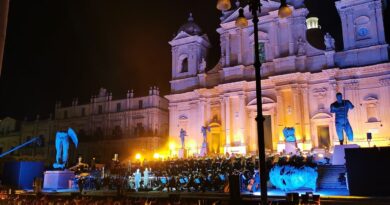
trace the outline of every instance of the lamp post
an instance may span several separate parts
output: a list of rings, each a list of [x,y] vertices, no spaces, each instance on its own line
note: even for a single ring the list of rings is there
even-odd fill
[[[257,118],[256,116],[257,125],[259,160],[259,165],[261,192],[261,204],[264,205],[268,204],[267,189],[267,175],[265,154],[264,127],[264,118],[262,114],[262,101],[261,78],[261,71],[260,73],[261,63],[259,53],[258,21],[259,23],[258,13],[261,13],[261,5],[260,0],[248,0],[249,9],[251,12],[253,19],[252,19],[254,31],[254,35],[255,57],[254,61],[255,75],[256,90],[257,110]],[[285,0],[281,0],[281,4],[279,8],[278,14],[280,18],[284,18],[291,15],[292,11],[287,5]],[[248,26],[248,22],[244,15],[244,11],[241,7],[239,11],[239,16],[236,21],[236,27],[244,28]],[[230,0],[218,0],[217,9],[222,11],[226,11],[231,8],[231,4]]]

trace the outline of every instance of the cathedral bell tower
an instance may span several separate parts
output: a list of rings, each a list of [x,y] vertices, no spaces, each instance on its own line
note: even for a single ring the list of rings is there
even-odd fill
[[[207,35],[203,33],[201,29],[194,21],[191,13],[188,20],[184,25],[180,27],[176,36],[169,43],[172,47],[172,73],[171,88],[171,92],[176,93],[188,91],[199,87],[199,79],[198,74],[205,73],[205,61],[210,44]]]
[[[342,0],[335,3],[340,16],[342,24],[344,51],[339,53],[336,57],[336,60],[340,67],[361,66],[373,64],[388,61],[388,45],[385,41],[385,37],[382,10],[382,4],[381,0]]]

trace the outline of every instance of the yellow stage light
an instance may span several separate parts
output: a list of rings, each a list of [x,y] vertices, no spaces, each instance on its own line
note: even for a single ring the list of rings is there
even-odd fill
[[[140,160],[141,158],[141,154],[139,153],[138,152],[135,156],[136,160]]]
[[[176,146],[174,142],[170,142],[169,144],[169,148],[170,150],[174,150]]]
[[[160,154],[158,153],[154,153],[153,157],[155,158],[153,159],[159,159],[160,158]]]

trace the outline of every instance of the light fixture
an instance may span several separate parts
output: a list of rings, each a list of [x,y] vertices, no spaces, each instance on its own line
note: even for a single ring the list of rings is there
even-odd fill
[[[287,6],[286,0],[281,0],[281,4],[278,11],[278,16],[281,18],[285,18],[291,15],[292,13],[292,11],[288,5]]]
[[[245,17],[244,15],[244,11],[243,8],[240,8],[239,11],[239,15],[237,19],[236,20],[235,25],[240,28],[244,28],[248,26],[248,21]]]
[[[139,153],[138,152],[135,156],[136,160],[140,160],[141,158],[141,154]]]
[[[226,11],[230,9],[231,8],[231,4],[230,0],[218,0],[217,7],[218,10],[222,11]]]

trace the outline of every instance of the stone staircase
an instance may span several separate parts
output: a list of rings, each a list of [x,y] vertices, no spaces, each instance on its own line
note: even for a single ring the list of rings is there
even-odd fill
[[[343,165],[321,165],[319,166],[318,167],[318,171],[317,188],[320,189],[347,189],[346,174],[345,176],[346,171],[346,167]]]

